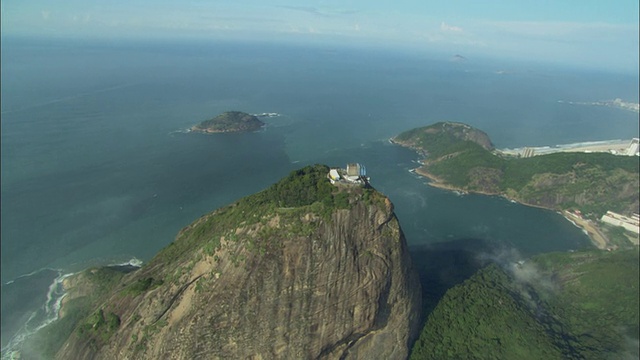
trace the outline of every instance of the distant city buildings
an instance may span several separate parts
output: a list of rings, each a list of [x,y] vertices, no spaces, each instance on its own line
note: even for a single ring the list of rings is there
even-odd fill
[[[619,108],[635,112],[640,112],[640,104],[636,103],[628,102],[626,102],[619,98],[614,99],[616,100],[610,101],[605,101],[601,103],[606,106],[610,106]]]
[[[627,102],[619,98],[617,98],[613,100],[609,100],[590,102],[576,102],[570,101],[558,100],[559,103],[564,103],[574,105],[602,106],[611,107],[634,112],[639,113],[640,111],[640,103]]]
[[[508,155],[516,156],[524,158],[561,152],[569,152],[598,153],[606,152],[614,155],[629,156],[640,156],[640,141],[637,137],[630,140],[625,140],[596,141],[562,145],[537,147],[527,147],[512,149],[504,149],[499,152]]]
[[[535,155],[535,148],[525,147],[522,152],[522,155],[520,155],[524,158],[527,158],[531,157]]]

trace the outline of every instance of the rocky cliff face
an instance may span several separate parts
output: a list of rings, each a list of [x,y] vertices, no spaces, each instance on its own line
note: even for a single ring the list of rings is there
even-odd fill
[[[174,245],[168,247],[144,268],[128,276],[90,318],[81,323],[57,354],[58,359],[197,359],[201,358],[304,359],[403,359],[407,357],[410,345],[418,330],[421,304],[419,280],[412,267],[405,240],[389,200],[372,189],[351,188],[340,190],[343,200],[348,199],[348,205],[342,208],[321,206],[316,202],[308,206],[273,208],[257,220],[228,221],[225,215],[243,209],[242,203],[203,217],[182,231]],[[104,314],[116,314],[120,324],[108,328]],[[180,249],[180,242],[189,243],[189,250]],[[255,218],[246,207],[242,214]],[[214,242],[203,240],[218,237]]]

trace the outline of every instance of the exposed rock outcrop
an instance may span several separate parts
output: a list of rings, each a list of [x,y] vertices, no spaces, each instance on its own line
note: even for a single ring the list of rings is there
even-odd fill
[[[329,207],[316,201],[304,206],[282,208],[251,197],[237,204],[203,217],[182,231],[175,242],[137,273],[129,274],[100,308],[104,314],[113,313],[120,319],[120,326],[111,333],[91,330],[75,331],[58,353],[58,359],[216,359],[242,358],[261,359],[405,359],[419,326],[421,303],[420,284],[411,262],[404,237],[389,200],[373,189],[354,188],[333,190],[348,197],[349,204],[346,208]],[[231,222],[234,210],[245,216]]]

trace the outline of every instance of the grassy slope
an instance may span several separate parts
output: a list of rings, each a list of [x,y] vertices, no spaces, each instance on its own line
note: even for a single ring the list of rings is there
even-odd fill
[[[445,358],[504,359],[622,358],[637,355],[639,311],[638,282],[639,270],[637,249],[612,253],[595,251],[571,253],[557,253],[541,255],[515,272],[504,271],[495,264],[485,268],[463,283],[449,290],[430,316],[412,352],[411,359],[441,359]]]
[[[604,153],[558,153],[528,158],[508,158],[498,156],[471,141],[464,141],[444,131],[429,131],[438,128],[440,123],[426,127],[411,130],[397,136],[396,141],[428,154],[424,169],[449,184],[465,190],[504,194],[526,203],[559,209],[579,208],[585,213],[592,213],[598,217],[610,210],[626,213],[637,210],[639,162],[636,157],[616,156]]]

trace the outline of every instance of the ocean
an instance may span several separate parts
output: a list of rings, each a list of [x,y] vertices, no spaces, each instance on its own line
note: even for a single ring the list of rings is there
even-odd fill
[[[365,163],[373,186],[391,197],[410,247],[486,242],[513,249],[524,257],[543,252],[577,249],[592,246],[582,231],[554,212],[515,204],[498,197],[457,194],[426,186],[426,180],[410,172],[419,158],[414,152],[388,143],[388,139],[402,131],[440,121],[461,121],[486,131],[499,149],[638,137],[638,114],[613,108],[572,105],[561,101],[586,102],[613,99],[638,102],[638,75],[615,74],[531,64],[473,60],[452,63],[447,56],[377,50],[242,43],[171,42],[85,42],[68,40],[2,39],[1,125],[2,353],[6,359],[24,335],[55,319],[62,291],[58,285],[64,276],[91,266],[144,262],[173,240],[179,230],[203,214],[265,188],[298,167],[316,163],[343,167],[348,161]],[[268,126],[256,133],[206,135],[185,133],[191,125],[232,109],[251,113],[276,112],[282,116],[264,119]]]

